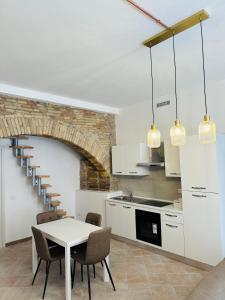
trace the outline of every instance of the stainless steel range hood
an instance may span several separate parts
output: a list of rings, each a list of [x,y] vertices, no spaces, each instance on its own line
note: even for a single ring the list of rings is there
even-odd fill
[[[162,142],[161,145],[159,148],[149,148],[149,161],[137,163],[137,166],[148,167],[159,167],[161,168],[165,166],[164,159],[164,146]]]

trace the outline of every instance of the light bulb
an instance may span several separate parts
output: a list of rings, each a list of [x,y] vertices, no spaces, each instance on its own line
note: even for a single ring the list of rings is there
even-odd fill
[[[216,141],[216,126],[214,122],[210,120],[210,119],[209,115],[205,115],[203,120],[200,122],[199,127],[199,139],[200,143],[205,144],[215,143]]]
[[[171,144],[174,146],[181,146],[185,144],[186,142],[186,132],[185,128],[181,125],[179,120],[177,119],[176,119],[173,126],[172,126],[170,130]]]
[[[156,128],[155,124],[152,124],[150,130],[148,132],[147,137],[147,141],[148,147],[153,148],[159,148],[161,144],[161,136],[160,131]]]

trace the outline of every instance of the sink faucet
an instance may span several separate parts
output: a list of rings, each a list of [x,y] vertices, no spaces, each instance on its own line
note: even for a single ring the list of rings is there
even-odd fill
[[[129,199],[132,200],[133,196],[133,195],[132,191],[127,189],[126,191]]]

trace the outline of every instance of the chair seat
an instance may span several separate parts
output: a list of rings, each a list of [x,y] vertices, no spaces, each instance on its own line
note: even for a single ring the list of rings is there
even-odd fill
[[[51,256],[51,261],[59,260],[60,259],[64,258],[65,254],[65,248],[61,246],[57,245],[57,246],[50,248],[49,247],[49,251]]]
[[[71,253],[71,257],[78,262],[83,265],[87,264],[85,260],[85,252],[86,248],[85,250],[86,247],[82,247],[85,248],[81,250],[83,251],[75,252]]]
[[[58,244],[52,241],[47,239],[48,247],[52,247],[59,246]]]
[[[72,253],[77,252],[81,252],[82,250],[82,252],[86,250],[87,243],[86,242],[82,244],[80,244],[76,246],[71,247],[71,256],[72,254]]]

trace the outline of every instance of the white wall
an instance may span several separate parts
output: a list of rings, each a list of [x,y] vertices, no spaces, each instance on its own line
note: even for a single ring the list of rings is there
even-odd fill
[[[123,109],[120,115],[116,116],[117,143],[120,144],[125,143],[146,142],[146,138],[147,132],[152,122],[151,105],[151,96],[147,101],[138,103],[138,99],[136,104]],[[204,114],[204,102],[202,86],[202,82],[199,82],[199,87],[194,90],[180,91],[178,86],[178,105],[179,117],[186,129],[188,135],[196,134],[198,129],[198,125]],[[225,132],[225,116],[224,118],[225,104],[224,98],[225,92],[225,81],[219,81],[221,82],[214,83],[207,86],[208,106],[209,113],[211,117],[216,123],[218,132]],[[155,103],[167,100],[171,100],[171,105],[159,108],[155,108],[155,112],[156,118],[155,122],[164,137],[169,135],[169,130],[175,118],[175,104],[174,95],[172,94],[155,100]]]
[[[32,186],[31,178],[25,176],[24,171],[19,165],[16,158],[12,154],[12,149],[9,149],[10,141],[1,139],[0,143],[4,165],[3,176],[4,174],[4,197],[5,207],[4,211],[5,215],[5,243],[30,236],[30,226],[36,222],[35,218],[37,213],[43,211],[42,201],[38,197],[36,191]],[[34,150],[26,150],[26,153],[31,153],[34,157],[31,161],[32,164],[36,164],[41,166],[37,173],[50,175],[50,179],[45,179],[45,183],[49,183],[53,186],[48,191],[62,194],[58,199],[62,201],[62,207],[66,210],[69,215],[75,215],[75,190],[79,189],[80,181],[79,175],[80,167],[80,155],[70,148],[62,143],[51,139],[36,137],[30,137],[29,140],[23,140],[19,143],[33,146]]]

